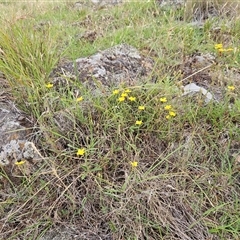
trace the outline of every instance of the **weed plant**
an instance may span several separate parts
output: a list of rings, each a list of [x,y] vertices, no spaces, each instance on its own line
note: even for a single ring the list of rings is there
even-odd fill
[[[195,27],[183,21],[184,9],[165,11],[161,10],[155,1],[126,3],[118,6],[95,9],[88,2],[80,9],[70,2],[41,5],[37,12],[31,4],[17,9],[24,17],[17,19],[10,14],[1,16],[0,45],[0,71],[4,74],[14,100],[18,107],[31,117],[33,126],[32,134],[29,140],[34,141],[44,157],[28,169],[23,165],[15,166],[20,172],[17,177],[10,177],[3,166],[1,169],[0,239],[44,239],[43,235],[52,229],[64,231],[74,228],[80,239],[185,239],[239,239],[240,231],[240,197],[239,180],[240,112],[238,63],[239,55],[239,19],[232,19],[224,31],[225,19],[206,20],[203,28]],[[134,46],[144,55],[153,58],[156,63],[152,75],[156,76],[156,83],[149,82],[144,85],[129,86],[123,85],[112,88],[106,94],[96,97],[79,82],[74,82],[75,87],[81,89],[81,94],[76,96],[71,88],[58,89],[50,79],[51,70],[61,61],[70,60],[89,55],[120,43],[126,43]],[[222,93],[222,98],[206,104],[204,97],[200,94],[195,98],[188,96],[182,96],[182,86],[190,82],[182,74],[182,68],[187,58],[198,53],[204,54],[210,53],[216,57],[216,61],[208,70],[214,77],[208,87]],[[77,37],[81,32],[95,30],[96,36],[94,40]],[[16,7],[12,2],[6,5],[0,3],[0,8],[13,12]],[[222,29],[217,37],[222,42],[216,42],[216,33],[208,31],[217,25]]]

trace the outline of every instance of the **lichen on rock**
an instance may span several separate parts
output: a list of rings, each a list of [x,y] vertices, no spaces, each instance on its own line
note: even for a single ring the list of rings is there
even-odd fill
[[[136,48],[126,44],[120,44],[97,53],[89,57],[79,58],[73,62],[69,62],[59,66],[52,72],[51,76],[52,76],[54,85],[62,87],[68,85],[77,80],[84,86],[87,88],[96,96],[103,94],[102,88],[106,93],[109,88],[119,86],[124,84],[129,86],[139,84],[145,80],[151,73],[155,62],[152,59],[142,56]]]
[[[10,142],[6,144],[1,147],[0,156],[0,165],[4,165],[3,166],[10,164],[13,164],[22,160],[29,160],[38,159],[41,157],[40,156],[36,148],[33,143],[25,140],[11,140]]]
[[[28,121],[22,112],[18,110],[14,103],[10,101],[0,102],[0,137],[1,135],[0,142],[0,165],[3,166],[12,165],[19,161],[23,159],[28,160],[38,159],[41,158],[40,153],[32,142],[28,141],[28,137],[31,132],[28,127],[27,124]]]

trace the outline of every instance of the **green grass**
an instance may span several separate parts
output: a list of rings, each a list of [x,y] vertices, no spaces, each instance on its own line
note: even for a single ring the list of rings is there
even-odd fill
[[[227,28],[225,19],[207,20],[203,28],[198,28],[179,20],[184,14],[184,9],[163,11],[152,1],[148,3],[128,3],[111,8],[93,9],[89,4],[78,11],[71,2],[62,3],[27,5],[23,6],[18,17],[11,14],[16,6],[12,4],[0,4],[4,11],[9,11],[9,15],[3,14],[0,20],[2,27],[0,31],[0,71],[5,75],[14,100],[19,108],[27,113],[32,120],[33,132],[30,140],[34,142],[45,158],[32,166],[19,166],[21,177],[13,178],[2,166],[1,175],[4,184],[0,182],[3,193],[0,204],[0,239],[38,239],[51,229],[67,226],[102,236],[110,236],[114,239],[206,239],[208,234],[213,234],[216,239],[238,239],[240,232],[240,213],[239,164],[235,158],[239,155],[240,133],[239,127],[240,119],[239,83],[237,70],[239,57],[239,19],[232,20]],[[144,55],[153,58],[156,62],[152,75],[158,77],[156,82],[131,87],[123,85],[110,90],[119,90],[118,94],[111,93],[96,97],[79,83],[73,82],[74,87],[80,88],[83,100],[78,102],[70,87],[61,91],[53,87],[47,89],[46,84],[51,82],[50,75],[53,68],[60,62],[90,55],[120,43],[126,43],[134,46]],[[216,64],[209,68],[212,78],[211,88],[222,92],[223,98],[218,102],[212,102],[206,105],[201,97],[191,98],[181,96],[181,86],[188,82],[181,73],[182,64],[196,52],[216,54]],[[225,48],[233,48],[235,51],[219,54],[214,48],[215,43],[223,43]],[[136,101],[118,101],[127,88],[131,91],[128,96],[136,97]],[[85,31],[96,31],[95,39],[79,38]],[[164,109],[166,105],[170,105],[177,116],[166,119],[169,111]],[[216,39],[215,32],[208,31],[218,25],[222,28]],[[83,156],[77,156],[77,150],[84,148],[85,152]],[[235,91],[226,90],[229,85],[235,85]],[[133,161],[139,162],[137,167],[130,166]],[[168,100],[165,104],[159,100],[164,97]],[[145,110],[139,110],[138,106],[144,106]],[[139,126],[135,121],[143,121]]]

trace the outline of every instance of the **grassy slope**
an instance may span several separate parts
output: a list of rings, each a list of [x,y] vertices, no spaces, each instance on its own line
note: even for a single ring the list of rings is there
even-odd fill
[[[183,11],[162,11],[153,3],[131,3],[110,9],[103,8],[96,11],[88,6],[80,10],[75,9],[72,3],[36,4],[1,4],[0,8],[5,14],[1,16],[0,45],[5,54],[0,63],[0,71],[4,72],[19,107],[27,112],[35,121],[34,133],[30,140],[34,140],[46,158],[36,165],[33,174],[27,174],[22,167],[22,183],[11,181],[6,187],[3,201],[0,206],[1,222],[1,239],[36,239],[48,229],[64,225],[92,231],[101,236],[112,234],[114,239],[173,239],[190,239],[204,239],[207,232],[215,233],[216,239],[238,239],[240,228],[240,210],[239,167],[236,160],[240,142],[239,128],[240,118],[239,82],[235,75],[227,80],[223,77],[228,69],[238,69],[239,51],[239,19],[229,22],[217,19],[207,21],[202,30],[177,20],[183,16]],[[52,88],[48,89],[45,84],[52,69],[60,59],[74,59],[123,42],[136,46],[144,55],[153,57],[156,62],[156,67],[153,74],[159,77],[155,85],[149,84],[144,91],[139,87],[133,88],[130,94],[137,97],[136,101],[119,103],[117,94],[102,98],[94,98],[87,92],[83,92],[83,101],[77,102],[70,90],[59,97],[59,93]],[[181,92],[178,87],[181,82],[180,66],[186,58],[197,51],[203,53],[213,53],[217,55],[217,64],[209,70],[219,76],[211,83],[224,91],[224,99],[220,104],[212,103],[207,105],[181,97]],[[52,117],[57,113],[63,113],[69,126],[63,133],[54,122]],[[215,51],[214,45],[221,42],[235,51],[220,55]],[[177,116],[166,120],[167,111],[163,108],[170,103]],[[79,37],[85,31],[96,32],[95,40]],[[217,25],[221,29],[217,35],[208,30]],[[86,153],[82,156],[76,156],[77,150],[84,148]],[[227,85],[235,85],[235,91],[227,91]],[[87,111],[81,108],[86,100],[88,104]],[[130,166],[133,161],[139,162],[137,167]],[[162,97],[167,97],[167,104],[160,101]],[[135,120],[143,120],[142,124],[138,127]],[[146,106],[143,111],[138,110],[139,105]]]

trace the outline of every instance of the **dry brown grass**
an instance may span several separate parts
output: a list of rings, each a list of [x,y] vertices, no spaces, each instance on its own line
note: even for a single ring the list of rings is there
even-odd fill
[[[216,0],[206,0],[198,1],[190,0],[186,0],[185,15],[185,19],[190,20],[190,19],[199,20],[207,19],[210,15],[215,16],[234,18],[239,16],[240,6],[239,2],[237,1]]]
[[[234,239],[238,240],[240,230],[239,221],[240,204],[239,167],[235,157],[239,155],[239,91],[240,87],[236,72],[230,77],[226,77],[229,72],[234,73],[234,67],[239,58],[237,51],[224,54],[220,54],[214,50],[215,34],[209,31],[211,25],[206,25],[206,29],[195,29],[183,22],[178,21],[173,12],[161,12],[155,3],[133,3],[116,8],[101,8],[98,13],[88,9],[77,10],[70,4],[49,9],[40,3],[42,8],[39,13],[30,7],[22,10],[18,16],[23,16],[31,12],[28,19],[23,19],[22,26],[13,14],[9,14],[12,26],[19,26],[17,33],[11,28],[7,30],[17,43],[19,29],[22,36],[45,36],[48,29],[50,38],[41,43],[46,57],[58,58],[46,47],[60,45],[60,50],[67,48],[64,57],[74,59],[76,54],[87,54],[121,42],[128,42],[156,60],[156,68],[152,74],[158,78],[156,83],[132,89],[140,104],[147,106],[143,116],[144,123],[139,129],[134,125],[137,112],[131,104],[119,105],[114,96],[96,99],[88,93],[84,96],[83,105],[76,105],[70,92],[51,89],[41,89],[43,78],[42,72],[47,71],[50,63],[36,61],[33,67],[40,74],[35,74],[32,83],[35,89],[25,87],[28,98],[22,100],[23,91],[14,92],[19,105],[31,115],[33,130],[30,140],[34,142],[44,157],[43,161],[32,164],[30,173],[23,172],[11,179],[7,176],[14,173],[13,168],[8,174],[1,169],[0,174],[7,182],[0,194],[0,239],[39,239],[48,232],[42,239],[48,239],[49,231],[67,231],[69,238],[114,240],[123,239],[205,240]],[[179,80],[185,84],[187,80],[205,84],[210,88],[221,89],[223,102],[205,105],[199,96],[195,100],[181,97],[181,93],[178,89]],[[204,71],[191,60],[207,51],[216,56],[216,63]],[[229,39],[224,44],[235,49],[238,45],[238,24],[228,31],[218,33],[219,42],[225,36]],[[168,103],[173,105],[177,113],[177,117],[168,122],[163,113],[163,106],[158,99],[164,96],[168,97]],[[83,29],[87,31],[93,29],[102,32],[93,40],[75,40],[74,36]],[[42,38],[38,37],[32,49],[16,44],[24,59],[29,57],[29,53],[39,55],[34,50]],[[13,65],[8,65],[1,62],[2,67],[11,66],[10,70],[14,69],[13,73],[31,79],[28,75],[29,71],[23,71],[21,63]],[[76,155],[76,150],[81,147],[86,147],[86,154],[82,157]],[[7,42],[3,52],[16,53]],[[232,83],[236,88],[236,92],[227,92],[226,87]],[[21,87],[17,77],[7,80]],[[187,71],[183,72],[184,68],[189,68],[193,78],[187,78]],[[134,160],[138,162],[138,166],[133,169],[129,163]],[[36,25],[40,25],[38,31],[33,30]],[[4,5],[5,12],[11,6]],[[41,25],[42,21],[49,21],[46,25]],[[17,54],[14,61],[18,63]],[[199,70],[199,76],[194,72]],[[54,121],[59,116],[59,122]]]

